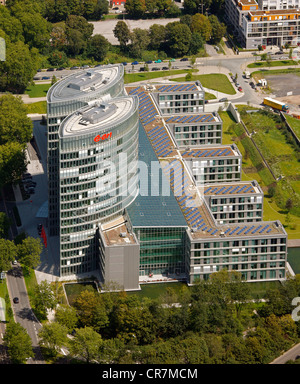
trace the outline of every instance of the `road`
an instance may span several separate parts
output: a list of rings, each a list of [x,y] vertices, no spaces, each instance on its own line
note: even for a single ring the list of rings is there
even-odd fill
[[[35,358],[31,358],[26,362],[29,364],[40,364],[44,363],[38,343],[38,338],[37,334],[41,326],[41,325],[36,318],[30,306],[29,300],[24,279],[20,265],[14,265],[12,269],[7,273],[7,282],[8,290],[11,302],[15,320],[17,322],[23,327],[25,328],[32,341],[32,345],[35,356]],[[20,298],[19,299],[19,303],[15,304],[12,299],[16,297]]]
[[[284,364],[288,361],[290,360],[294,360],[298,357],[299,359],[300,355],[300,343],[299,343],[279,357],[272,362],[271,364]]]

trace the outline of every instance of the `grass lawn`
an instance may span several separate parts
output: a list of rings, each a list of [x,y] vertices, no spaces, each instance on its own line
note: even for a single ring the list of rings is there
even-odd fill
[[[47,92],[51,86],[50,82],[45,84],[35,84],[31,86],[30,86],[25,90],[25,94],[28,94],[30,98],[41,97],[45,97],[47,93]]]
[[[289,115],[285,115],[286,119],[293,130],[299,139],[300,139],[300,119],[295,118]]]
[[[236,93],[231,83],[228,78],[225,74],[206,74],[202,75],[192,75],[192,76],[191,80],[194,81],[199,80],[203,87],[227,94],[232,95],[236,94]],[[176,78],[175,81],[185,81],[185,79],[183,78]]]
[[[36,113],[41,114],[46,114],[47,112],[47,105],[46,101],[41,101],[37,102],[28,104],[25,104],[27,111],[28,114]]]
[[[286,219],[288,211],[279,207],[276,203],[275,199],[268,197],[267,190],[267,185],[265,181],[269,179],[264,170],[257,171],[249,155],[246,154],[246,150],[241,141],[236,141],[236,135],[233,126],[237,125],[235,121],[230,113],[222,111],[219,114],[223,122],[223,137],[222,144],[231,144],[234,142],[238,147],[243,157],[242,168],[242,181],[248,181],[257,180],[265,193],[263,207],[263,220],[270,221],[279,220],[284,225],[290,239],[296,239],[300,238],[300,217],[290,214],[290,223],[287,227]],[[294,181],[289,181],[293,188],[299,187],[300,182]],[[284,148],[285,154],[291,153],[291,149],[288,145],[288,148]],[[289,169],[289,173],[294,173],[293,169]],[[256,114],[251,114],[252,118]],[[275,135],[271,138],[274,139]]]
[[[286,66],[293,65],[297,65],[298,63],[297,61],[289,60],[283,60],[279,61],[270,61],[269,63],[266,61],[259,61],[254,63],[248,64],[247,68],[254,68],[267,67]]]
[[[129,73],[125,73],[124,78],[124,83],[127,84],[142,81],[158,78],[163,77],[167,77],[172,75],[181,74],[186,74],[189,72],[186,70],[168,70],[164,71],[145,72]],[[177,79],[171,79],[172,81],[175,80],[177,81]]]

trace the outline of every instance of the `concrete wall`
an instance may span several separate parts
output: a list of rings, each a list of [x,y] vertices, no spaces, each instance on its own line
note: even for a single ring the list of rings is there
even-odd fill
[[[104,256],[105,260],[105,283],[115,282],[119,285],[125,290],[134,290],[139,289],[139,259],[140,255],[139,244],[132,244],[128,245],[115,245],[106,247]]]

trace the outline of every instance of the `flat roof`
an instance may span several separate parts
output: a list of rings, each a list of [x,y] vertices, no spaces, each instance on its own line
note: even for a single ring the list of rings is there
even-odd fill
[[[184,115],[173,115],[169,117],[164,115],[164,119],[167,124],[183,124],[181,125],[195,123],[193,124],[200,123],[207,123],[218,122],[222,122],[220,118],[216,114],[212,113],[206,113],[182,114]]]
[[[175,93],[184,92],[190,91],[189,92],[195,91],[194,92],[198,91],[202,91],[196,83],[186,82],[188,83],[171,84],[155,85],[155,89],[152,90],[152,92],[167,93],[177,92]]]
[[[120,217],[109,223],[101,226],[103,237],[107,246],[117,245],[136,244],[136,240],[133,234],[128,231],[126,224],[125,218],[121,215]]]
[[[204,147],[184,150],[181,150],[181,156],[184,158],[204,158],[221,157],[240,156],[240,155],[237,150],[233,148],[233,146],[228,145],[210,146],[212,145]]]
[[[123,76],[124,69],[122,64],[118,64],[114,65],[107,65],[99,67],[82,70],[74,73],[55,83],[47,92],[47,102],[61,102],[73,99],[77,99],[90,93],[100,92],[101,87],[104,91]]]
[[[267,10],[259,10],[249,11],[249,15],[250,14],[254,16],[260,16],[277,15],[296,14],[300,14],[300,9],[298,8],[295,8],[291,9],[285,9]],[[278,21],[280,21],[279,19]]]
[[[59,129],[59,137],[65,137],[88,133],[89,131],[105,129],[118,124],[123,120],[124,121],[137,106],[138,99],[130,96],[125,97],[114,98],[109,101],[102,102],[101,100],[96,100],[92,103],[69,115],[62,123]]]
[[[201,188],[206,196],[230,195],[251,194],[261,194],[263,193],[258,185],[255,181],[251,182],[230,183],[210,184],[212,185],[206,184],[204,185],[204,189],[202,186]]]

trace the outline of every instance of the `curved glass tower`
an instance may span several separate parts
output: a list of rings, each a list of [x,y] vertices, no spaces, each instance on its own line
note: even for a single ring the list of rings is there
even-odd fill
[[[86,105],[87,103],[100,97],[117,97],[124,94],[124,83],[123,79],[124,71],[123,65],[118,64],[114,65],[108,65],[91,69],[78,71],[54,84],[49,90],[47,94],[47,143],[48,157],[47,161],[48,165],[48,223],[50,236],[55,236],[59,234],[59,221],[58,208],[59,204],[58,187],[59,183],[58,176],[59,165],[58,148],[58,130],[60,125],[64,118],[73,112]]]
[[[87,272],[96,268],[96,258],[97,250],[95,233],[102,223],[108,222],[121,215],[124,210],[135,198],[138,192],[137,172],[138,150],[138,128],[139,124],[138,107],[138,98],[129,96],[95,101],[68,116],[60,126],[58,134],[59,144],[58,148],[59,156],[59,198],[60,248],[61,276]]]

